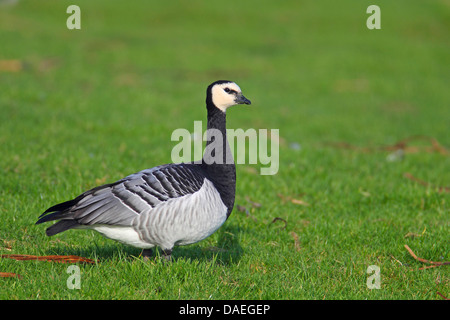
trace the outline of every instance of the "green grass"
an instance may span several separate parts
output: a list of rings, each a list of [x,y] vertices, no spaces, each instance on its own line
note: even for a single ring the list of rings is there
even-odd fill
[[[0,272],[15,272],[23,278],[0,278],[0,299],[441,299],[437,292],[449,297],[449,267],[418,270],[423,264],[413,259],[404,248],[405,243],[420,257],[435,261],[448,261],[449,192],[439,192],[438,186],[450,186],[450,156],[427,151],[428,141],[412,141],[409,146],[419,146],[419,152],[408,153],[398,161],[387,161],[389,150],[365,151],[332,146],[341,141],[361,148],[391,145],[407,137],[421,135],[434,138],[449,151],[450,98],[449,13],[447,1],[377,1],[382,13],[381,31],[366,29],[368,1],[295,1],[279,3],[274,1],[180,2],[135,1],[133,5],[107,0],[97,1],[77,1],[82,13],[82,30],[70,31],[66,27],[68,1],[21,1],[15,6],[0,6],[0,60],[19,60],[22,67],[16,72],[0,70],[0,254],[68,255],[73,254],[98,259],[97,265],[81,265],[81,290],[68,290],[66,264],[0,259]],[[260,165],[238,165],[236,204],[247,208],[249,215],[235,208],[229,220],[217,233],[200,243],[174,249],[174,261],[166,266],[158,260],[145,263],[139,256],[140,250],[118,244],[90,231],[72,230],[47,239],[42,225],[34,226],[37,216],[54,203],[68,200],[89,188],[118,179],[139,170],[170,162],[172,130],[180,127],[193,131],[193,120],[205,120],[205,87],[213,81],[226,78],[237,82],[254,105],[250,107],[236,107],[228,111],[228,128],[280,129],[280,171],[274,176],[259,176]],[[379,265],[381,273],[381,290],[367,289],[368,265]],[[405,172],[431,184],[426,186],[404,177]],[[306,202],[307,206],[289,202],[288,197]],[[253,208],[251,201],[262,206]]]

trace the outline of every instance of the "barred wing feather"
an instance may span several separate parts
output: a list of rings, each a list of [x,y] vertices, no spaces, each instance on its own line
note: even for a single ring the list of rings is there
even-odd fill
[[[197,192],[202,187],[205,176],[196,164],[169,164],[141,171],[111,184],[104,185],[90,190],[72,200],[51,207],[42,215],[37,223],[60,219],[60,227],[56,224],[50,228],[54,227],[54,231],[49,232],[53,234],[81,225],[92,225],[101,224],[121,226],[130,226],[134,218],[168,200]]]

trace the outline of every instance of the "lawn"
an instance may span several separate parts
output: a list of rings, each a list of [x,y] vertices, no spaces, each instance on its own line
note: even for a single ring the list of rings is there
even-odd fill
[[[0,278],[0,299],[394,299],[439,300],[449,296],[449,266],[421,269],[430,265],[414,259],[404,246],[409,246],[418,257],[437,262],[449,261],[450,173],[450,40],[450,13],[448,1],[274,1],[97,1],[19,1],[15,3],[0,2],[0,254],[75,255],[97,260],[95,264],[80,264],[80,289],[68,289],[68,264],[42,261],[20,261],[0,258],[0,270],[21,276]],[[113,242],[92,231],[71,230],[48,239],[44,225],[34,225],[39,215],[51,205],[71,199],[91,187],[114,181],[139,170],[171,162],[172,132],[179,127],[194,131],[194,120],[201,120],[206,128],[205,91],[207,84],[220,79],[236,80],[253,105],[234,107],[227,112],[227,128],[279,129],[279,171],[274,175],[260,175],[263,164],[238,164],[236,205],[229,219],[215,234],[200,243],[174,249],[172,262],[166,265],[157,259],[146,262],[140,256],[140,250]],[[381,9],[381,30],[368,30],[366,7],[376,3]],[[77,4],[81,9],[81,30],[69,30],[66,25],[68,5]],[[369,289],[367,268],[372,265],[380,267],[380,289]]]

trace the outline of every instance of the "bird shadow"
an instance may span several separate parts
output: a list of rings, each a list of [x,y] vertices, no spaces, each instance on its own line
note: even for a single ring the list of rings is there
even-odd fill
[[[227,225],[218,230],[218,240],[216,245],[206,247],[198,245],[180,247],[176,247],[173,252],[173,258],[177,259],[181,258],[190,259],[194,259],[202,261],[205,260],[215,260],[218,264],[228,265],[238,263],[244,252],[244,251],[239,242],[239,238],[242,231],[238,226],[231,225]]]
[[[229,265],[238,263],[244,251],[239,242],[239,237],[242,229],[237,226],[231,225],[226,225],[217,231],[218,235],[218,239],[215,246],[206,246],[199,244],[194,244],[186,246],[179,246],[174,248],[172,254],[172,263],[179,260],[196,261],[212,261],[224,265]],[[68,247],[62,244],[56,246],[49,250],[49,254],[58,255],[73,255],[88,258],[95,260],[99,263],[119,260],[134,261],[137,259],[144,259],[141,255],[142,249],[135,248],[114,242],[99,245],[94,241],[90,245],[82,247]],[[153,248],[153,256],[156,261],[161,258],[161,253],[159,248]]]

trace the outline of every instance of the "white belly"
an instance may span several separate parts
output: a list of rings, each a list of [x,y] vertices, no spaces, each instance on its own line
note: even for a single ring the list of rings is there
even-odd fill
[[[138,232],[132,227],[104,225],[95,225],[89,228],[97,231],[107,238],[135,247],[142,248],[146,249],[154,247],[155,245],[144,242],[140,237]]]

